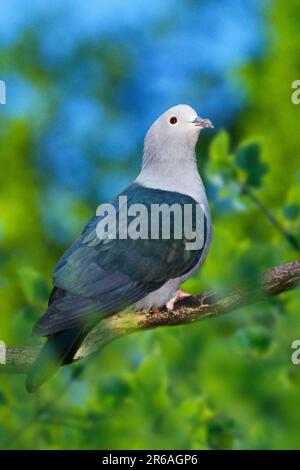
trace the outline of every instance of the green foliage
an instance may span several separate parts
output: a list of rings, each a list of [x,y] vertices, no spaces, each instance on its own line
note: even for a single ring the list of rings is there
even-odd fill
[[[27,301],[32,304],[36,303],[45,302],[49,299],[50,294],[48,285],[43,276],[39,272],[35,270],[30,267],[23,267],[18,270],[20,281],[21,290],[24,294]]]
[[[65,368],[34,396],[26,394],[23,375],[1,374],[0,401],[0,448],[43,449],[164,449],[262,449],[299,448],[300,409],[299,404],[300,368],[291,364],[291,342],[300,337],[299,322],[300,300],[297,290],[208,322],[136,334],[117,341],[93,358]],[[300,106],[291,105],[290,85],[299,73],[299,31],[300,9],[298,0],[284,1],[269,2],[270,37],[263,58],[247,65],[239,72],[248,91],[248,103],[228,130],[220,130],[211,141],[204,170],[213,218],[213,241],[208,259],[202,270],[186,283],[186,289],[193,293],[209,289],[223,289],[240,281],[247,282],[264,269],[300,257],[293,240],[300,240],[300,133],[294,129],[299,121]],[[1,339],[10,344],[28,344],[34,341],[30,336],[33,324],[45,308],[50,288],[50,273],[65,248],[62,243],[55,242],[47,232],[41,208],[47,176],[38,175],[35,159],[35,142],[42,127],[47,126],[52,116],[52,103],[38,123],[25,120],[1,120],[0,159],[0,261]],[[53,71],[42,63],[36,39],[28,33],[13,50],[1,51],[0,60],[3,67],[16,68],[46,94],[51,92],[49,86],[63,70]],[[107,92],[100,97],[107,107],[115,97],[115,83],[125,80],[122,51],[115,47],[113,57],[100,48],[92,51],[108,71]],[[70,218],[75,221],[71,228],[74,239],[94,207],[94,201],[79,203],[80,197],[74,193]],[[127,163],[113,166],[121,174]],[[109,172],[112,167],[107,164],[102,170]]]

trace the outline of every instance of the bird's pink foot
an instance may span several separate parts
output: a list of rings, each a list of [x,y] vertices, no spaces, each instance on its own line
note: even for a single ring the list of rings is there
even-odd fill
[[[176,295],[166,303],[166,307],[168,311],[170,311],[174,310],[175,303],[179,300],[185,298],[190,297],[190,294],[187,293],[183,291],[179,290],[177,290]]]
[[[176,294],[176,298],[179,299],[190,297],[190,294],[181,290],[177,290]]]

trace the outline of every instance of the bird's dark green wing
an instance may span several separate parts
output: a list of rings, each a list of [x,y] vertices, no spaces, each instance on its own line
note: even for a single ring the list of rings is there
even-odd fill
[[[204,245],[199,249],[195,250],[187,249],[185,236],[176,240],[174,223],[171,222],[169,239],[163,239],[161,226],[157,238],[120,239],[119,235],[125,223],[127,229],[135,217],[131,215],[126,222],[119,222],[116,227],[116,238],[110,238],[107,231],[107,236],[100,239],[96,231],[98,223],[103,219],[103,215],[92,218],[74,244],[66,251],[53,272],[53,280],[55,288],[51,297],[48,310],[35,326],[35,333],[42,335],[49,335],[63,330],[72,328],[89,321],[93,322],[118,311],[136,302],[149,293],[157,289],[170,279],[178,277],[190,271],[199,261]],[[150,210],[152,204],[165,204],[170,207],[175,203],[182,207],[187,203],[195,209],[196,203],[192,198],[178,193],[147,188],[134,184],[124,191],[120,196],[126,196],[128,208],[134,204],[141,204],[148,209],[147,215],[141,214],[141,220],[145,221],[146,216],[150,236]],[[119,198],[112,200],[118,218],[120,214]],[[205,219],[203,236],[205,245],[206,235],[206,219]],[[195,230],[195,222],[193,218],[193,227]],[[195,217],[195,210],[191,216]]]

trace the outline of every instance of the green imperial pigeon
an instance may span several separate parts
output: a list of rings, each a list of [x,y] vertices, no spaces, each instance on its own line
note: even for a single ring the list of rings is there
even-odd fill
[[[211,239],[211,222],[206,193],[197,168],[195,148],[200,132],[203,128],[213,127],[209,120],[200,118],[190,106],[178,105],[168,110],[157,119],[147,133],[144,144],[142,170],[134,182],[109,204],[113,210],[98,214],[89,221],[79,237],[64,254],[53,271],[52,277],[54,286],[46,312],[35,325],[34,334],[48,337],[36,361],[29,371],[26,384],[28,391],[34,392],[61,366],[71,362],[88,332],[101,320],[126,308],[145,309],[166,307],[171,310],[178,298],[189,295],[179,290],[180,285],[203,263],[207,255]],[[167,225],[160,211],[156,230],[152,231],[154,225],[152,208],[163,207],[176,208],[180,211],[170,211]],[[194,239],[187,235],[185,230],[178,231],[178,226],[185,223],[185,213],[189,214],[189,221]],[[132,235],[132,222],[140,231],[140,236]],[[127,221],[122,214],[125,199],[128,210]],[[109,227],[105,233],[100,230],[103,220]],[[202,212],[201,224],[197,223],[199,212],[200,207]],[[138,224],[134,220],[134,212],[139,213]],[[134,208],[142,206],[143,210],[129,212]],[[201,244],[190,242],[198,238],[202,240]],[[165,232],[168,224],[169,237]],[[114,216],[115,223],[109,224]],[[124,228],[129,230],[124,236]]]

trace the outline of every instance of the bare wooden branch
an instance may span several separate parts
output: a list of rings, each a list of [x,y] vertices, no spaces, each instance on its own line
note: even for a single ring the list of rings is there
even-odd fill
[[[213,318],[232,311],[240,307],[260,301],[267,297],[277,295],[296,287],[300,280],[300,259],[292,262],[267,270],[249,284],[237,288],[227,293],[208,292],[179,301],[172,312],[163,309],[152,311],[125,311],[102,320],[89,334],[73,360],[79,360],[101,349],[107,344],[120,337],[135,332],[165,326],[181,325],[204,319]],[[37,356],[41,346],[7,347],[0,343],[0,371],[7,372],[24,372]]]

